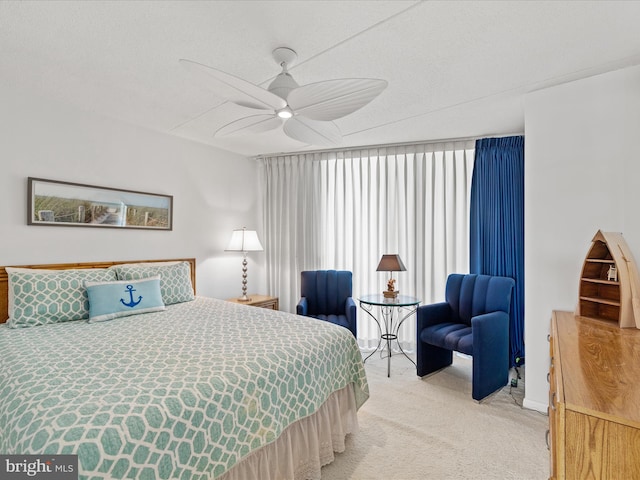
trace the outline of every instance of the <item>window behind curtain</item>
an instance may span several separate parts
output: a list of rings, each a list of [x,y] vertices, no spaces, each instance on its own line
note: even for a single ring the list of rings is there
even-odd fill
[[[446,277],[452,272],[467,273],[469,268],[469,197],[473,169],[474,141],[395,146],[268,157],[261,160],[261,169],[265,186],[263,204],[269,294],[280,296],[281,309],[294,313],[300,290],[300,272],[304,270],[331,269],[352,270],[354,297],[370,293],[380,293],[385,289],[389,273],[374,271],[383,253],[399,253],[408,271],[394,273],[401,294],[417,296],[423,304],[443,300]],[[376,347],[379,336],[377,326],[361,310],[358,315],[359,342],[363,348]],[[415,343],[415,321],[412,317],[403,326],[399,334],[405,348],[411,349]]]

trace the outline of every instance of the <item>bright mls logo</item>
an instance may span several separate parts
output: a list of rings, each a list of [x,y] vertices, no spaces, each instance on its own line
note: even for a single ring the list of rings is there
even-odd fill
[[[78,480],[78,459],[77,455],[0,455],[0,478],[3,480],[39,479],[48,480]]]

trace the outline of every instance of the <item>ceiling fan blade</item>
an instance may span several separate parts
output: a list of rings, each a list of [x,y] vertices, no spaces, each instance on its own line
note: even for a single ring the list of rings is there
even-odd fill
[[[338,128],[333,122],[317,121],[302,117],[296,116],[287,120],[284,125],[284,132],[290,137],[304,143],[322,146],[334,146],[342,143],[342,136]]]
[[[198,75],[206,80],[208,85],[213,88],[216,94],[225,99],[234,103],[245,107],[264,110],[269,109],[278,110],[286,107],[286,101],[267,90],[232,75],[196,62],[184,59],[179,59],[180,64],[188,70]]]
[[[388,81],[376,79],[337,79],[305,85],[292,90],[287,97],[287,101],[291,109],[297,114],[316,120],[334,120],[347,115],[361,108],[378,96],[388,85]]]
[[[239,135],[251,133],[260,133],[275,129],[282,125],[282,120],[275,115],[260,114],[242,118],[232,122],[222,127],[216,131],[214,136],[218,137],[223,136]]]

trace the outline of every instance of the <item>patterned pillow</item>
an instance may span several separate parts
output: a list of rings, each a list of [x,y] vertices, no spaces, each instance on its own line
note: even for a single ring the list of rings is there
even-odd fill
[[[110,320],[116,318],[138,314],[165,310],[160,290],[160,275],[138,280],[125,280],[106,282],[85,282],[89,301],[89,323]]]
[[[163,300],[165,305],[169,305],[193,300],[195,298],[191,279],[189,262],[168,262],[166,263],[153,263],[149,264],[141,263],[116,265],[110,268],[116,271],[118,280],[136,280],[156,275],[160,275],[160,288]]]
[[[7,323],[10,328],[28,327],[67,321],[87,319],[89,315],[89,304],[84,281],[109,281],[116,280],[115,272],[105,269],[90,269],[50,270],[6,267],[9,281],[9,319]]]

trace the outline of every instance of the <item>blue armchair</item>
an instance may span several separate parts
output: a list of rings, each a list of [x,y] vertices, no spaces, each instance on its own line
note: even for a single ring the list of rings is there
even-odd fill
[[[512,292],[515,284],[512,278],[485,275],[467,274],[451,274],[446,282],[445,302],[419,307],[417,311],[417,375],[421,377],[452,364],[452,350],[472,356],[472,397],[478,401],[507,384],[509,369],[509,319]]]
[[[343,326],[351,331],[353,335],[357,338],[356,316],[357,312],[355,301],[352,297],[352,272],[348,271],[324,270],[301,272],[301,298],[296,307],[297,314],[316,318]]]

